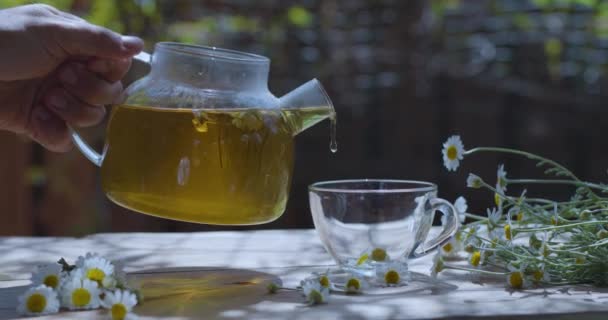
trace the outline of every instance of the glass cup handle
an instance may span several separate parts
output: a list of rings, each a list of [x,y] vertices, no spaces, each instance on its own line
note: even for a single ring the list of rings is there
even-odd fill
[[[446,224],[440,234],[430,241],[422,243],[421,250],[415,250],[410,254],[410,258],[418,258],[426,255],[432,252],[437,248],[447,243],[452,236],[456,233],[459,227],[459,222],[457,212],[451,203],[443,199],[435,198],[429,200],[432,212],[441,211],[446,217]],[[432,220],[428,223],[432,224]]]
[[[126,86],[136,79],[139,78],[149,72],[151,60],[151,55],[145,52],[142,52],[133,57],[132,67],[124,78],[129,82],[124,84]],[[101,167],[103,159],[103,155],[99,153],[95,150],[87,143],[82,138],[77,132],[70,128],[72,140],[74,143],[86,158],[99,167]]]

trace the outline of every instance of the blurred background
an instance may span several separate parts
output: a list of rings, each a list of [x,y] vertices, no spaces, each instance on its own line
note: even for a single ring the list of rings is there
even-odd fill
[[[482,213],[493,203],[493,195],[464,187],[467,174],[473,171],[494,184],[498,164],[504,163],[509,176],[529,178],[543,174],[531,162],[493,154],[477,155],[465,159],[456,173],[446,172],[441,159],[441,145],[450,134],[460,134],[466,146],[499,146],[523,149],[547,156],[569,167],[583,179],[605,182],[608,165],[608,143],[603,139],[608,128],[607,110],[603,105],[608,64],[608,2],[592,0],[429,0],[224,0],[194,1],[180,0],[59,0],[44,2],[119,32],[144,37],[149,52],[157,41],[176,41],[221,47],[267,55],[272,61],[269,87],[278,97],[313,77],[319,78],[334,101],[338,116],[338,154],[329,152],[329,122],[324,122],[298,136],[293,184],[287,212],[271,224],[249,227],[219,227],[169,221],[134,213],[110,203],[100,190],[99,171],[76,150],[66,154],[54,154],[21,137],[0,131],[0,235],[47,235],[78,236],[97,232],[174,231],[312,227],[312,220],[308,208],[307,185],[318,180],[349,178],[403,178],[433,181],[440,185],[440,196],[452,201],[464,194],[472,212]],[[559,198],[567,197],[572,190],[563,187],[529,189],[530,193]],[[89,133],[97,147],[103,144],[103,126]],[[28,1],[0,0],[0,9],[32,2]]]

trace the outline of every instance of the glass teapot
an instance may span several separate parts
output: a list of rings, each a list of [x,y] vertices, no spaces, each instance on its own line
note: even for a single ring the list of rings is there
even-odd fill
[[[153,55],[141,54],[135,58],[144,60],[151,65],[149,74],[131,84],[125,91],[124,102],[113,106],[109,119],[103,152],[99,154],[86,144],[77,133],[73,133],[74,142],[87,158],[100,167],[103,190],[112,201],[134,211],[165,218],[199,223],[225,225],[244,225],[265,223],[275,220],[284,212],[290,187],[294,157],[293,139],[296,134],[327,118],[332,119],[332,131],[335,130],[335,112],[331,101],[318,81],[314,79],[278,99],[268,90],[267,83],[270,59],[258,55],[223,49],[174,43],[157,43]]]

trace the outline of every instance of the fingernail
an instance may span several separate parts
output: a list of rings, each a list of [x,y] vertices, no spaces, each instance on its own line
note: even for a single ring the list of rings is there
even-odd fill
[[[60,74],[60,80],[65,83],[69,85],[75,85],[77,81],[77,78],[75,72],[70,68],[65,68]]]
[[[141,51],[143,48],[143,40],[137,37],[131,36],[122,36],[122,43],[124,48],[131,52],[135,53]]]
[[[50,115],[48,111],[46,111],[44,107],[38,107],[36,111],[35,110],[35,115],[36,119],[42,122],[45,122],[50,119]]]
[[[94,62],[89,65],[89,69],[92,71],[100,73],[106,73],[108,70],[108,64],[106,60],[95,60]]]
[[[67,108],[67,104],[65,99],[58,94],[55,94],[50,97],[49,101],[52,107],[57,110],[64,110]]]

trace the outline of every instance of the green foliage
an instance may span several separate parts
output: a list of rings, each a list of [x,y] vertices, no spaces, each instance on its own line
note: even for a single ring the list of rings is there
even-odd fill
[[[72,5],[74,0],[41,0],[37,1],[29,0],[0,0],[0,8],[8,8],[22,5],[39,3],[46,4],[53,6],[61,10],[65,10],[69,9]]]
[[[287,14],[289,22],[294,25],[300,27],[308,27],[311,25],[313,17],[309,11],[302,7],[298,6],[293,6],[288,10]]]

